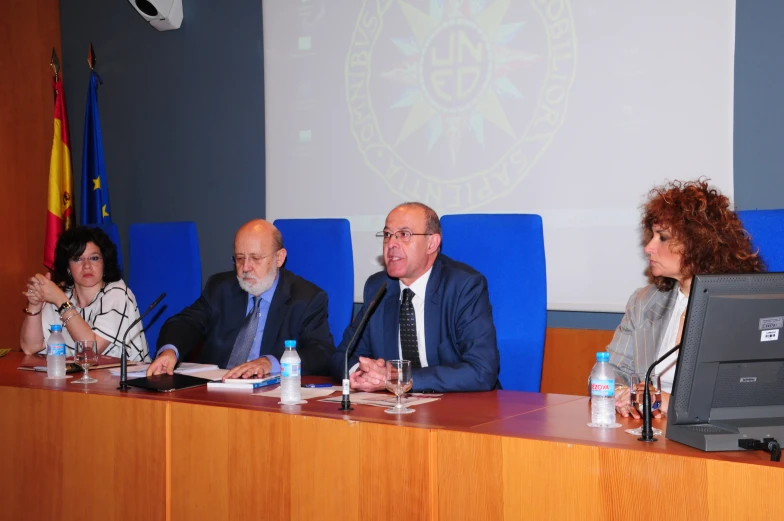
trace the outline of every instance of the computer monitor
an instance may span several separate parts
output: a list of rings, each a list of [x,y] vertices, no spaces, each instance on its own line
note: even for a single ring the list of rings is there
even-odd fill
[[[706,451],[741,450],[738,445],[739,439],[772,437],[784,443],[784,273],[757,273],[759,274],[700,275],[693,277],[671,399],[668,408],[667,438]]]

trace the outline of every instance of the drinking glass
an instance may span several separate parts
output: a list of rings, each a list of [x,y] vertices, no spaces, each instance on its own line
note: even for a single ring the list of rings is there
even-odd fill
[[[386,413],[393,414],[407,414],[415,412],[414,410],[404,406],[402,402],[402,396],[412,388],[413,383],[411,362],[407,360],[389,360],[386,364],[386,376],[385,385],[388,390],[396,395],[396,406],[385,410]]]
[[[631,378],[630,397],[631,407],[636,409],[640,415],[642,415],[646,373],[634,373]],[[654,411],[659,409],[661,405],[661,395],[660,378],[659,374],[651,373],[649,388],[651,396],[651,410]],[[642,427],[630,431],[632,434],[641,435]],[[654,435],[661,435],[661,429],[652,428]]]
[[[633,373],[631,380],[630,397],[631,407],[636,409],[642,415],[644,395],[645,383],[645,373]],[[658,374],[651,374],[649,387],[651,398],[651,410],[657,410],[661,405],[661,397],[660,378]]]
[[[74,362],[84,370],[84,373],[81,379],[73,381],[74,384],[87,384],[97,382],[97,380],[88,376],[88,371],[90,366],[97,365],[98,361],[97,342],[93,340],[88,340],[86,341],[76,341],[74,348]]]

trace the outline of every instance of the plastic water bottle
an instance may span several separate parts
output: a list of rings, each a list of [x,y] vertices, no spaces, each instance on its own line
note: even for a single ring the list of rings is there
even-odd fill
[[[66,347],[65,340],[62,334],[62,325],[58,324],[54,324],[50,326],[51,334],[47,342],[47,377],[52,379],[65,378],[65,369]]]
[[[301,402],[301,360],[297,352],[295,340],[286,340],[284,343],[285,347],[285,351],[280,361],[281,367],[281,402],[284,404],[295,404]]]
[[[596,363],[593,368],[590,375],[591,402],[592,426],[615,426],[615,377],[614,372],[609,363],[609,352],[597,352],[596,357]]]

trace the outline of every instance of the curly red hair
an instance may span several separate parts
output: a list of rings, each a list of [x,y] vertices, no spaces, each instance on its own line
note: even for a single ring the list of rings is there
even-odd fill
[[[677,180],[651,190],[648,201],[643,207],[642,225],[645,245],[653,236],[653,224],[669,229],[675,242],[681,250],[681,271],[684,278],[699,274],[750,273],[765,271],[765,267],[757,251],[753,251],[749,237],[737,215],[730,207],[730,200],[716,189],[708,185],[707,180],[701,178],[696,181],[682,182]],[[676,280],[669,278],[652,276],[649,268],[647,272],[649,281],[662,291],[669,291],[674,287]]]

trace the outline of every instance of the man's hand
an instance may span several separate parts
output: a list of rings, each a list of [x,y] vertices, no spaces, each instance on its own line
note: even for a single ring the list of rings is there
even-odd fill
[[[386,369],[386,362],[382,359],[374,359],[363,357],[359,357],[359,369],[350,375],[350,381],[351,388],[367,392],[372,392],[385,389]]]
[[[261,377],[270,373],[272,368],[270,360],[264,356],[237,366],[226,373],[223,379],[240,378],[244,378],[244,379],[256,377],[256,376]]]
[[[147,377],[160,374],[167,374],[172,375],[177,362],[177,358],[172,349],[166,349],[160,353],[156,359],[151,363],[147,370],[146,375]]]

